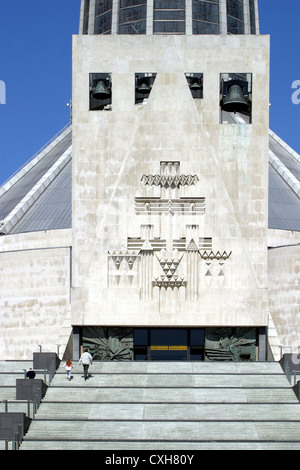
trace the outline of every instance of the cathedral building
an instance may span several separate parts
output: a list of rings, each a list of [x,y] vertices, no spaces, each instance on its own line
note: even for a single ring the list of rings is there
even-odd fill
[[[40,345],[46,352],[59,349],[60,355],[78,359],[83,348],[88,347],[95,360],[252,361],[278,360],[284,349],[298,351],[300,327],[300,156],[269,129],[269,36],[259,34],[258,0],[81,0],[79,35],[73,36],[73,74],[72,121],[18,172],[0,188],[0,357],[4,359],[29,359]]]

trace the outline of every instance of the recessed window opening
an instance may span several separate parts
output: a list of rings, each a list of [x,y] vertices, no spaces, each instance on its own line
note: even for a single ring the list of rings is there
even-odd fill
[[[248,124],[252,122],[252,73],[223,73],[220,77],[220,122],[223,123],[232,123],[230,124],[241,123]]]
[[[90,110],[105,110],[107,111],[112,109],[111,104],[112,106],[111,74],[107,73],[91,73],[89,77],[90,106]]]
[[[135,76],[135,104],[140,104],[145,102],[149,97],[156,77],[156,73],[136,73]]]
[[[199,99],[203,98],[203,73],[185,73],[186,78],[192,95],[194,99]]]

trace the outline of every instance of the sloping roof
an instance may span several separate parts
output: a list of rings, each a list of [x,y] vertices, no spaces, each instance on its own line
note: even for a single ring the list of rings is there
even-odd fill
[[[7,182],[0,187],[0,234],[10,234],[72,228],[72,131],[71,126],[67,126],[40,152],[15,175]],[[300,156],[294,151],[275,134],[270,130],[269,161],[269,228],[293,231],[300,231]],[[228,122],[241,122],[241,116],[228,117]]]
[[[72,224],[71,210],[72,202],[72,162],[70,159],[66,165],[36,201],[10,231],[10,233],[17,233],[59,229],[71,228]]]
[[[49,151],[33,166],[29,168],[27,172],[10,187],[0,198],[0,220],[4,220],[16,206],[32,189],[57,161],[60,156],[69,148],[72,142],[72,136],[69,132],[62,140],[57,142],[57,143],[53,148],[49,148]]]
[[[72,200],[72,132],[71,126],[67,126],[63,130],[8,181],[0,187],[0,234],[32,232],[43,230],[52,230],[66,228],[71,228]]]
[[[295,152],[277,136],[270,130],[269,159],[269,228],[294,231],[300,231],[300,156]]]

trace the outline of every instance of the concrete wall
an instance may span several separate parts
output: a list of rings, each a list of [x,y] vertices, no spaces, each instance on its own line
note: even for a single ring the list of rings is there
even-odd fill
[[[119,36],[74,36],[73,63],[73,284],[72,324],[77,325],[244,325],[267,326],[267,221],[269,105],[269,38],[262,36],[153,36],[149,37]],[[253,117],[251,125],[219,124],[220,73],[253,73]],[[169,200],[185,197],[203,197],[205,209],[202,213],[188,212],[178,215],[171,207],[161,214],[137,211],[137,203],[154,197]],[[197,183],[166,191],[157,186],[143,184],[142,176],[160,174],[163,162],[180,162],[179,175],[198,175]],[[112,73],[112,111],[89,111],[89,73]],[[134,75],[138,72],[156,72],[157,76],[148,102],[143,105],[134,105]],[[187,85],[185,72],[204,72],[204,100],[194,100]],[[177,261],[175,285],[168,284],[163,267],[163,257]],[[204,237],[210,240],[209,252],[213,260],[205,258]],[[217,253],[229,255],[222,265]],[[183,245],[176,251],[180,239]]]
[[[39,350],[38,345],[42,345],[44,351],[56,351],[56,345],[61,343],[62,328],[70,307],[71,269],[70,230],[59,230],[51,232],[39,232],[27,234],[11,235],[0,237],[0,344],[0,357],[7,359],[32,359],[32,353]]]
[[[294,350],[288,349],[283,350],[284,353],[294,353],[298,352],[298,346],[300,346],[300,287],[299,283],[300,263],[300,244],[292,246],[279,247],[269,250],[268,254],[269,274],[269,309],[282,346],[294,347]]]

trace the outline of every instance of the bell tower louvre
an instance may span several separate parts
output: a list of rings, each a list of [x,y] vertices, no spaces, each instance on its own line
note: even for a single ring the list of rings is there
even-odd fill
[[[295,316],[290,320],[300,297],[298,282],[300,274],[293,268],[300,265],[299,241],[300,237],[300,184],[295,170],[292,185],[288,174],[299,167],[300,158],[269,129],[269,36],[259,34],[258,0],[81,0],[79,35],[73,36],[73,68],[72,123],[18,176],[0,188],[0,264],[8,275],[0,282],[0,291],[4,300],[0,312],[3,355],[13,338],[15,354],[30,356],[36,344],[62,344],[62,355],[77,360],[83,348],[89,348],[95,360],[258,361],[278,359],[279,345],[284,343],[296,348],[300,329]],[[282,288],[287,292],[285,306],[278,308]],[[11,289],[12,277],[18,289]]]

